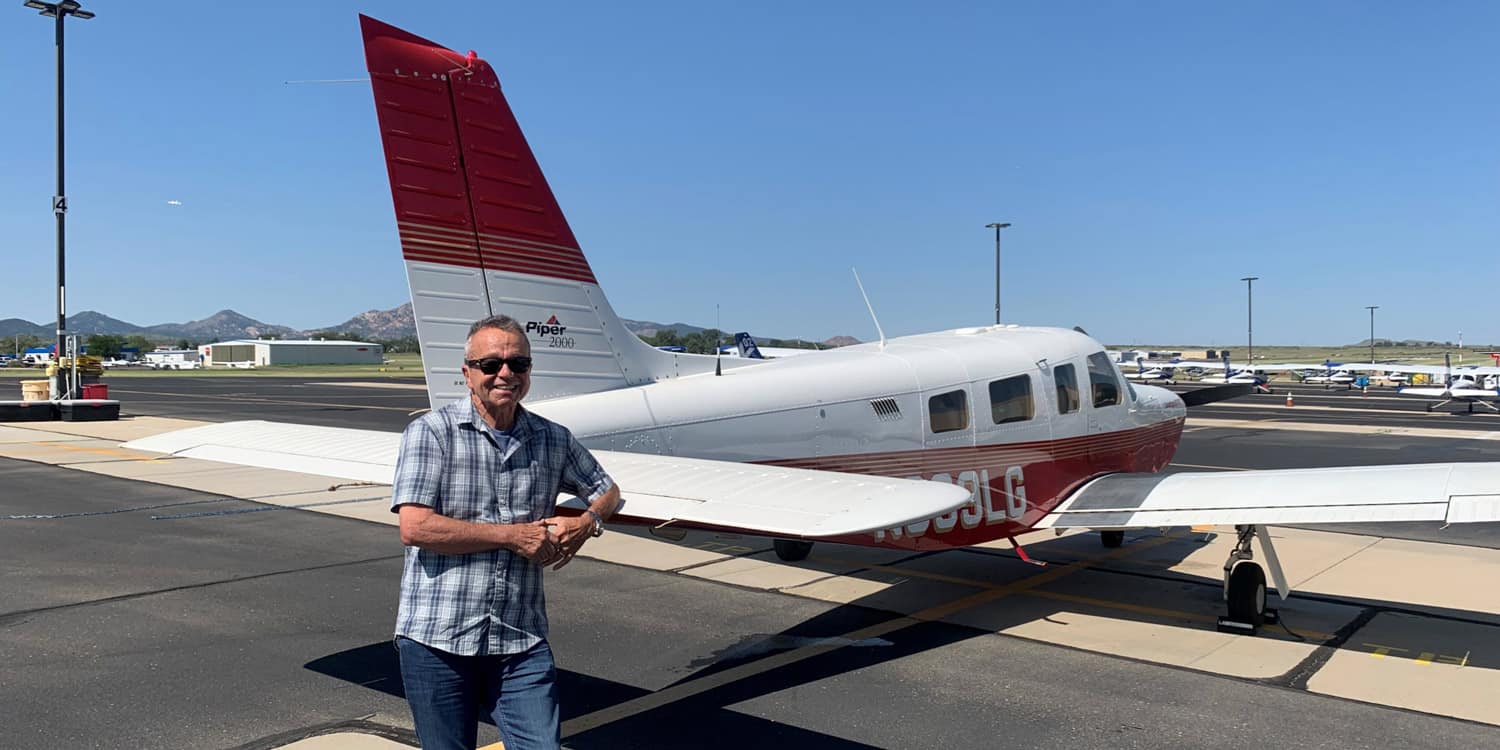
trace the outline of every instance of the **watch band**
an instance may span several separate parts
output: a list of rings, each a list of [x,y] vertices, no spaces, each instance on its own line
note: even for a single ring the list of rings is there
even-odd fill
[[[600,537],[604,532],[604,524],[602,518],[599,513],[590,508],[584,511],[593,518],[592,530],[590,536],[593,537]]]

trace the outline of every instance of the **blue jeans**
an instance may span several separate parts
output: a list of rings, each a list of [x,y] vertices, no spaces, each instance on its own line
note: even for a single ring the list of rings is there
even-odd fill
[[[560,727],[555,664],[550,647],[545,640],[521,654],[488,656],[461,656],[435,649],[401,636],[396,639],[405,691],[423,750],[472,750],[477,744],[477,725],[481,710],[491,715],[507,750],[555,750],[560,747]]]

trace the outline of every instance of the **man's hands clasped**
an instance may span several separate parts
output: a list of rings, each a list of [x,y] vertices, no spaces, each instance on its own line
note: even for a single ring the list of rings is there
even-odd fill
[[[512,550],[540,565],[554,565],[553,570],[560,569],[571,561],[578,551],[591,536],[593,526],[592,517],[586,514],[582,516],[568,517],[557,516],[515,526]]]

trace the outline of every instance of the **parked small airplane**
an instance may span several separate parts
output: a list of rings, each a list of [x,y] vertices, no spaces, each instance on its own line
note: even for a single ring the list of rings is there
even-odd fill
[[[735,333],[735,346],[731,349],[725,348],[726,355],[752,359],[768,359],[789,357],[815,353],[821,350],[790,347],[762,347],[746,332]]]
[[[1232,384],[1252,386],[1253,390],[1258,393],[1272,393],[1271,389],[1267,386],[1268,379],[1260,373],[1277,368],[1259,365],[1249,365],[1242,367],[1236,367],[1231,364],[1229,357],[1226,353],[1222,360],[1223,374],[1206,375],[1200,378],[1198,382],[1208,384]],[[1212,363],[1198,363],[1201,365],[1212,366]]]
[[[1150,367],[1146,367],[1144,358],[1138,357],[1135,360],[1136,372],[1122,372],[1126,379],[1137,382],[1149,382],[1167,384],[1175,384],[1174,378],[1176,367],[1171,364],[1154,364]]]
[[[620,484],[626,502],[617,517],[668,533],[681,526],[769,536],[783,560],[803,559],[817,540],[914,550],[937,550],[1007,539],[1034,529],[1095,529],[1106,546],[1120,545],[1126,528],[1214,524],[1235,525],[1238,540],[1224,567],[1227,630],[1252,631],[1266,619],[1266,570],[1253,559],[1257,538],[1280,596],[1289,591],[1264,524],[1434,520],[1455,522],[1500,520],[1500,462],[1163,474],[1177,449],[1188,407],[1246,393],[1244,384],[1177,393],[1125,380],[1097,341],[1076,329],[988,325],[894,338],[785,359],[720,358],[656,350],[623,328],[567,223],[488,63],[361,15],[366,54],[431,401],[434,408],[468,395],[460,369],[469,322],[501,312],[523,324],[534,358],[527,408],[570,427]],[[376,482],[391,483],[399,440],[396,434],[256,421],[212,425],[133,441],[131,448]],[[576,498],[561,505],[579,513]]]
[[[1450,355],[1445,353],[1445,364],[1441,367],[1433,365],[1407,365],[1383,363],[1376,365],[1355,365],[1359,369],[1378,369],[1390,372],[1409,374],[1423,373],[1442,382],[1443,386],[1402,386],[1397,389],[1397,394],[1420,396],[1439,400],[1427,404],[1426,410],[1430,412],[1454,402],[1466,404],[1468,413],[1473,413],[1476,404],[1500,414],[1500,410],[1493,402],[1500,398],[1500,367],[1490,366],[1481,366],[1453,369]]]

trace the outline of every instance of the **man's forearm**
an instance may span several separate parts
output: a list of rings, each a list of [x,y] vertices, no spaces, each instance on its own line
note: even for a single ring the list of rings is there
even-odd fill
[[[510,547],[513,535],[511,525],[469,522],[446,517],[428,509],[424,509],[401,519],[401,535],[403,544],[414,546],[444,554],[462,554]]]
[[[588,509],[598,515],[601,520],[607,520],[616,512],[619,506],[620,491],[618,485],[612,485],[608,490],[589,504]]]

